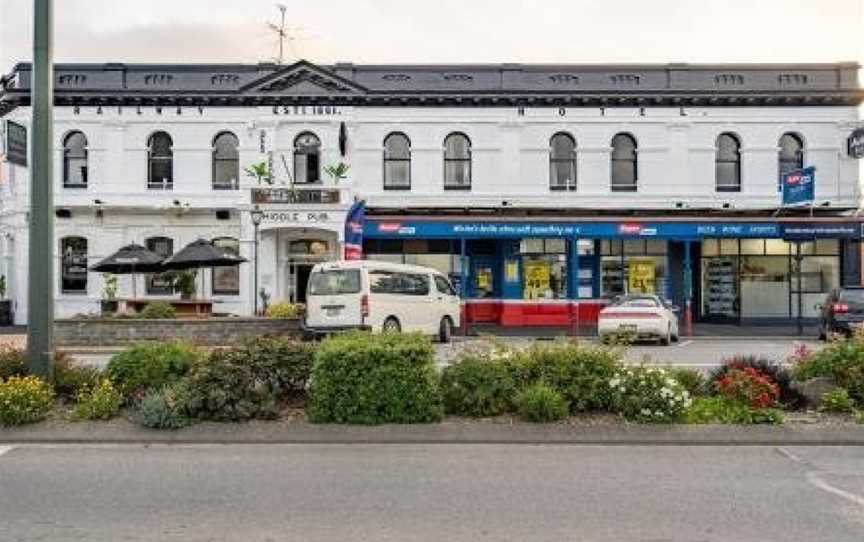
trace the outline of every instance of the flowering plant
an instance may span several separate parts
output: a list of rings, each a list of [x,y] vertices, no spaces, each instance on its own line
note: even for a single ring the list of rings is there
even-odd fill
[[[35,376],[20,377],[14,376],[4,381],[0,381],[0,425],[17,425],[39,421],[45,418],[54,405],[54,391],[50,385]]]
[[[656,367],[635,366],[621,369],[607,382],[613,394],[612,404],[614,409],[628,419],[644,423],[666,423],[678,420],[691,403],[690,393],[666,370]]]
[[[733,367],[725,373],[722,377],[715,381],[715,388],[719,393],[727,398],[740,401],[756,409],[768,408],[775,405],[780,395],[779,386],[763,373],[752,367]]]

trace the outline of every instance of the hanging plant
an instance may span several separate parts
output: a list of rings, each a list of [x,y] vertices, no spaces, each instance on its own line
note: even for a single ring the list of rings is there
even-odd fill
[[[341,180],[347,178],[347,174],[350,168],[351,167],[343,162],[339,162],[338,164],[334,165],[330,165],[324,168],[325,173],[331,176],[336,184]]]
[[[272,185],[273,181],[271,173],[267,163],[263,161],[261,162],[252,164],[248,167],[244,168],[244,171],[248,177],[255,179],[259,185],[263,182]]]

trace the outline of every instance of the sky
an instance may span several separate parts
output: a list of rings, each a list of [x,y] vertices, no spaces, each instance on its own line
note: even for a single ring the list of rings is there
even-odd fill
[[[544,63],[793,62],[864,61],[864,0],[344,0],[281,0],[287,7],[287,22],[293,36],[285,62],[300,58],[322,63],[341,61],[360,63],[450,63],[501,62]],[[55,0],[55,60],[59,62],[257,62],[275,59],[278,42],[265,23],[278,21],[279,12],[273,0]],[[32,58],[32,0],[0,0],[0,72],[8,72],[16,62]]]

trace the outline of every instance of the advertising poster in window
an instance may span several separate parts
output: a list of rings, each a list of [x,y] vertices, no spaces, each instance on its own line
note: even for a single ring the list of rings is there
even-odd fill
[[[654,294],[656,290],[656,275],[655,264],[653,260],[631,259],[628,263],[628,291],[631,293]]]
[[[525,277],[524,296],[525,299],[539,299],[552,297],[551,295],[550,264],[545,261],[529,260],[524,262],[524,273]]]

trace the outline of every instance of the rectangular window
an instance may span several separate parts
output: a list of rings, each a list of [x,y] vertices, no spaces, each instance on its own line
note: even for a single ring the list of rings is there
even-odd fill
[[[214,267],[212,273],[212,285],[213,295],[239,295],[240,287],[240,272],[239,265],[234,266],[220,267]],[[239,241],[231,238],[222,238],[213,240],[213,245],[235,256],[239,256]]]
[[[361,276],[359,270],[332,270],[315,272],[311,275],[308,294],[312,296],[331,295],[342,295],[358,293],[361,291]]]
[[[420,296],[428,296],[430,291],[429,277],[425,275],[411,273],[395,272],[381,270],[379,271],[370,271],[369,276],[371,293]]]
[[[385,159],[384,164],[384,189],[410,189],[410,160],[398,159]]]
[[[154,295],[171,295],[174,293],[169,274],[165,273],[148,275],[146,287],[147,294]],[[165,259],[173,255],[173,240],[169,238],[160,238],[151,238],[146,241],[146,248]]]
[[[471,163],[470,159],[445,159],[445,170],[444,189],[471,189]]]
[[[79,237],[72,237],[70,238],[64,238],[61,242],[61,292],[65,294],[87,294],[88,265],[87,254],[87,240]]]
[[[567,295],[567,267],[566,256],[562,255],[535,255],[523,257],[523,298],[527,300],[540,299],[565,299]]]

